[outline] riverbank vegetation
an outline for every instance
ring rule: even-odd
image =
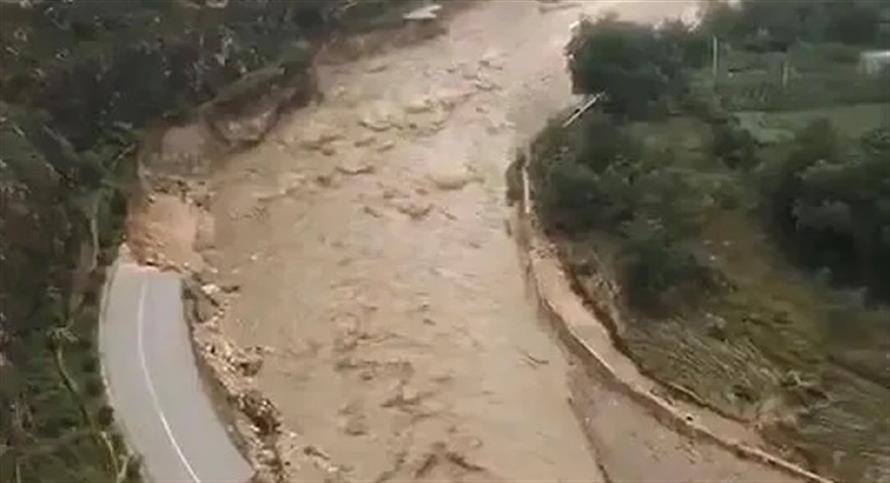
[[[539,219],[558,242],[579,288],[595,306],[611,305],[624,315],[611,323],[616,342],[652,376],[731,417],[757,424],[772,444],[824,474],[846,481],[879,481],[890,476],[890,427],[886,415],[890,392],[890,190],[890,69],[865,72],[859,53],[890,46],[890,10],[876,2],[743,1],[737,6],[709,2],[695,28],[674,22],[653,28],[608,17],[582,22],[567,49],[575,93],[606,95],[599,105],[567,126],[557,118],[534,140],[526,160]],[[618,281],[618,296],[604,290],[603,278]]]
[[[397,24],[411,0],[309,1],[296,2],[258,1],[64,1],[46,0],[27,2],[0,2],[0,309],[0,481],[118,481],[139,479],[138,458],[128,454],[107,402],[97,352],[96,330],[107,267],[116,257],[129,197],[136,178],[136,151],[145,131],[153,125],[188,115],[200,104],[246,92],[257,93],[256,79],[287,83],[301,103],[315,96],[312,62],[315,47],[334,31],[358,31]]]

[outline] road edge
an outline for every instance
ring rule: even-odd
[[[192,324],[185,311],[186,301],[181,291],[179,295],[182,309],[182,318],[180,322],[186,325],[189,350],[201,385],[200,392],[209,399],[214,417],[221,426],[234,448],[251,468],[253,474],[250,481],[254,481],[256,477],[256,468],[241,434],[234,429],[236,416],[224,411],[217,396],[216,389],[207,378],[205,363],[195,342]],[[130,264],[138,269],[150,270],[160,273],[166,271],[155,267],[139,264],[128,255],[129,251],[124,243],[120,254],[108,268],[107,276],[101,292],[99,323],[97,329],[97,344],[100,363],[100,375],[105,388],[105,394],[108,404],[115,409],[119,407],[114,395],[114,390],[110,381],[107,357],[107,347],[104,333],[106,324],[111,323],[108,319],[108,312],[111,301],[111,292],[122,264]],[[141,454],[133,444],[133,433],[123,417],[115,417],[115,426],[120,432],[126,448],[127,464],[135,458],[139,463],[138,469],[140,478],[144,481],[154,481],[150,476],[150,472],[142,461]],[[187,281],[183,274],[167,270],[179,279],[181,286],[185,286]]]
[[[104,388],[104,394],[108,405],[112,408],[116,408],[114,394],[111,386],[106,363],[106,353],[103,341],[108,308],[110,304],[110,291],[119,269],[122,258],[126,256],[119,253],[111,264],[107,266],[105,279],[99,297],[99,315],[96,330],[96,352],[98,352],[100,377]],[[141,455],[133,447],[131,443],[133,438],[125,422],[121,419],[115,417],[114,426],[120,431],[126,451],[126,457],[125,466],[129,466],[130,462],[136,459],[139,463],[138,470],[140,479],[148,481],[144,467],[141,463]],[[128,471],[125,467],[123,471]]]

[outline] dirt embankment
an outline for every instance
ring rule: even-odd
[[[681,14],[685,4],[670,2],[582,2],[561,9],[530,2],[487,2],[455,16],[446,35],[355,61],[322,66],[319,73],[326,101],[285,117],[255,146],[204,165],[204,149],[193,156],[198,171],[156,180],[134,213],[131,235],[145,260],[186,269],[195,275],[186,295],[197,346],[225,398],[249,416],[239,421],[251,459],[279,479],[465,481],[572,480],[576,481],[678,479],[787,481],[787,471],[737,457],[732,450],[661,417],[630,393],[622,391],[553,339],[522,284],[523,277],[505,221],[511,216],[503,201],[503,174],[514,146],[542,125],[548,114],[570,102],[561,49],[568,37],[568,27],[581,10],[595,14],[608,7],[631,19],[650,21]],[[159,143],[183,154],[206,139],[207,125],[169,129]],[[716,419],[751,444],[759,444],[755,434]],[[565,287],[559,297],[574,297]]]

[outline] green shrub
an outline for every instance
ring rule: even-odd
[[[681,107],[683,110],[691,115],[709,123],[719,123],[728,122],[731,117],[730,113],[724,108],[720,98],[710,88],[695,88],[688,95],[683,97]]]
[[[98,398],[104,394],[104,385],[101,379],[95,377],[87,380],[84,386],[86,395],[91,398]]]
[[[724,122],[717,122],[712,124],[713,142],[713,154],[720,159],[730,168],[750,168],[757,162],[756,151],[756,143],[752,135],[747,131],[740,128],[734,120]]]
[[[535,140],[530,172],[536,200],[544,221],[569,233],[579,233],[593,229],[617,233],[622,223],[641,217],[660,221],[677,234],[689,235],[696,232],[706,214],[715,203],[712,194],[722,182],[712,175],[680,166],[673,151],[646,147],[628,126],[619,124],[609,116],[593,114],[565,129],[552,124]]]
[[[141,474],[141,469],[143,464],[141,456],[134,456],[129,458],[126,466],[125,475],[128,481],[139,481]]]
[[[536,201],[541,210],[544,221],[554,227],[573,233],[581,232],[598,226],[601,220],[600,212],[604,207],[602,202],[607,202],[600,192],[600,177],[588,167],[569,159],[558,159],[548,163],[547,167],[541,170],[536,185]]]
[[[591,231],[617,237],[622,248],[618,266],[627,290],[628,304],[652,314],[672,314],[687,306],[692,306],[701,296],[721,290],[721,277],[717,271],[701,261],[687,242],[694,240],[707,217],[717,209],[736,209],[741,203],[743,195],[730,178],[684,166],[683,154],[644,145],[631,129],[606,115],[591,114],[566,129],[551,123],[534,142],[529,168],[539,215],[548,226],[573,236],[582,236]],[[734,146],[728,156],[744,146]]]
[[[674,47],[679,52],[683,65],[690,68],[701,68],[709,63],[711,56],[711,43],[710,38],[699,29],[695,29],[680,20],[670,20],[661,25],[658,29],[658,34],[661,42]]]
[[[94,374],[98,372],[99,368],[99,359],[94,355],[90,354],[85,356],[81,364],[81,369],[86,373]]]
[[[685,90],[687,81],[683,69],[684,47],[671,40],[683,35],[675,27],[663,36],[655,28],[630,22],[620,21],[613,17],[605,17],[593,22],[584,20],[580,24],[577,32],[567,47],[567,51],[574,92],[592,94],[605,91],[607,108],[610,112],[632,116],[639,116],[645,113],[648,107],[664,95],[681,93]]]
[[[576,158],[578,163],[585,165],[595,172],[601,173],[611,166],[614,162],[621,160],[639,160],[643,154],[642,141],[636,138],[625,128],[608,116],[596,114],[586,116],[579,121]]]
[[[623,273],[628,301],[631,306],[657,316],[668,316],[680,311],[683,307],[695,306],[704,298],[721,290],[722,286],[718,272],[701,262],[698,256],[675,240],[664,226],[656,221],[641,219],[625,225],[626,240],[619,263]]]
[[[890,284],[886,275],[890,269],[890,239],[887,235],[890,224],[890,145],[890,129],[878,129],[852,144],[844,142],[826,121],[816,121],[797,134],[789,155],[777,165],[766,179],[764,203],[768,206],[772,224],[789,241],[786,245],[795,258],[811,266],[829,268],[838,283],[860,284],[870,287],[874,294],[886,299],[890,294]]]
[[[75,414],[59,414],[55,415],[49,416],[45,423],[39,428],[39,432],[42,436],[50,438],[59,438],[63,433],[72,429],[78,427],[80,420]]]
[[[107,405],[104,405],[99,408],[97,412],[96,419],[98,423],[101,427],[106,428],[113,424],[114,420],[114,411],[112,407]]]

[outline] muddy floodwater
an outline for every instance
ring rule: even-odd
[[[241,345],[268,348],[259,378],[260,388],[281,408],[286,424],[357,480],[602,481],[597,460],[567,402],[567,360],[526,297],[517,248],[505,226],[510,212],[504,201],[504,170],[515,146],[557,109],[572,102],[562,54],[571,24],[583,10],[591,14],[612,8],[628,19],[653,21],[682,13],[687,4],[676,2],[581,2],[573,8],[548,10],[531,1],[490,1],[458,14],[444,36],[349,63],[321,67],[324,102],[296,112],[259,146],[225,160],[213,178],[215,241],[204,253],[223,279],[242,287],[222,326]]]

